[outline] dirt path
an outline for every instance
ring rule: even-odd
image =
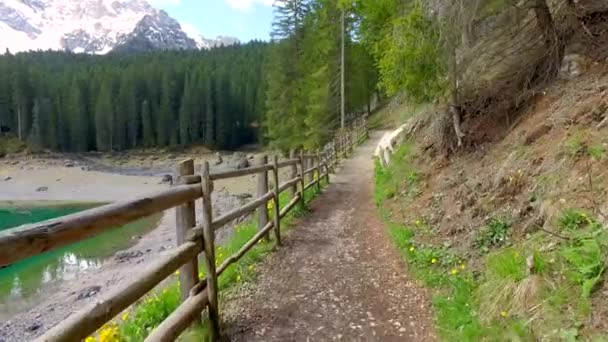
[[[364,146],[358,148],[354,156],[345,162],[332,183],[312,205],[313,214],[303,219],[284,241],[284,246],[265,261],[258,269],[260,275],[254,284],[245,287],[226,301],[223,320],[226,338],[232,341],[430,341],[435,340],[428,295],[404,274],[404,265],[389,239],[373,205],[373,163],[371,157],[374,146],[380,136],[377,132]]]

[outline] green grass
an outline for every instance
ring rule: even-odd
[[[436,328],[440,338],[447,341],[606,341],[608,337],[605,332],[588,330],[592,306],[591,302],[600,283],[604,280],[608,258],[608,232],[589,212],[573,209],[564,210],[555,223],[561,238],[541,231],[521,240],[510,240],[511,227],[507,220],[495,218],[479,230],[475,245],[485,249],[482,255],[471,253],[470,260],[455,254],[447,247],[428,243],[429,232],[434,230],[418,220],[411,227],[396,221],[390,209],[394,203],[407,206],[407,201],[398,196],[408,196],[419,181],[403,176],[415,171],[410,160],[412,146],[408,144],[398,151],[398,158],[386,169],[376,166],[375,177],[375,201],[381,217],[385,220],[391,240],[409,265],[408,271],[424,285],[432,289]],[[470,269],[469,264],[474,264],[476,269]]]

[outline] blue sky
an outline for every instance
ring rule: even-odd
[[[273,16],[272,0],[147,0],[157,8],[162,8],[181,23],[184,30],[190,34],[194,29],[207,38],[213,38],[219,35],[238,37],[243,43],[253,39],[259,39],[268,40]]]

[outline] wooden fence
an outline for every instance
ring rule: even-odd
[[[182,301],[178,308],[147,337],[146,341],[173,341],[193,322],[199,320],[203,310],[207,307],[212,328],[212,337],[215,341],[219,337],[218,278],[231,264],[235,263],[242,257],[263,237],[269,238],[270,230],[274,232],[276,244],[281,245],[281,220],[295,205],[304,200],[304,190],[313,187],[320,187],[321,178],[328,178],[340,159],[346,156],[362,141],[367,137],[367,122],[362,118],[352,123],[350,128],[339,132],[322,152],[291,154],[287,160],[281,160],[276,156],[270,161],[264,156],[253,166],[245,169],[212,173],[207,162],[202,166],[202,175],[194,175],[194,160],[182,161],[177,168],[177,185],[165,191],[130,201],[115,203],[35,224],[22,226],[0,233],[0,266],[4,266],[35,255],[91,237],[104,231],[171,208],[176,208],[177,247],[159,254],[157,258],[125,284],[104,295],[100,299],[70,316],[37,339],[39,341],[79,341],[92,334],[179,269],[180,285]],[[213,217],[211,195],[216,180],[257,174],[257,196],[252,201],[217,218]],[[216,268],[215,247],[215,231],[233,221],[256,211],[258,215],[259,230],[241,249]],[[195,200],[202,198],[202,219],[200,225],[196,226]],[[279,205],[279,195],[285,191],[290,191],[291,199],[282,209]],[[198,279],[198,263],[201,252],[206,271],[205,279]],[[288,168],[289,179],[281,183],[279,179],[279,169]],[[276,204],[272,206],[272,218],[268,217],[267,203],[272,200]],[[269,190],[269,172],[272,177],[273,190]]]

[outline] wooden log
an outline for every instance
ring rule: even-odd
[[[273,172],[274,194],[274,204],[273,208],[274,218],[274,227],[276,242],[278,246],[281,246],[280,223],[280,204],[279,200],[280,194],[279,173],[278,162],[278,156],[275,154],[273,162],[274,166]]]
[[[187,242],[187,238],[196,222],[195,204],[194,201],[189,201],[175,208],[176,228],[176,241],[178,246]],[[186,300],[188,298],[190,289],[198,282],[198,261],[196,257],[189,262],[185,264],[181,267],[179,276],[180,280],[180,289],[182,301]],[[194,162],[192,159],[188,159],[179,163],[176,169],[177,178],[184,176],[190,176],[194,174]]]
[[[304,171],[305,167],[304,162],[303,153],[304,152],[300,151],[299,160],[300,158],[300,164],[299,162],[300,170],[300,174],[301,182],[300,180],[301,185],[300,186],[301,192],[300,192],[302,199],[303,204],[305,204],[305,198],[304,194],[305,186],[305,178]]]
[[[195,319],[199,319],[201,313],[208,304],[209,300],[207,291],[200,291],[199,293],[190,297],[179,306],[178,306],[174,312],[168,317],[156,328],[152,332],[145,340],[147,342],[164,342],[175,341],[188,327],[190,322]]]
[[[269,231],[275,226],[273,221],[267,223],[265,227],[260,230],[244,245],[239,249],[239,251],[224,260],[224,262],[218,267],[217,271],[218,277],[232,264],[236,262],[241,258],[256,244],[269,233]]]
[[[315,170],[316,172],[316,167],[314,166],[304,171],[304,175],[309,175],[314,173]],[[311,178],[313,177],[309,177],[307,178]]]
[[[151,290],[158,284],[173,273],[182,265],[190,260],[202,251],[202,243],[188,242],[174,249],[163,252],[159,255],[157,260],[146,266],[144,270],[129,278],[127,283],[115,289],[89,305],[73,314],[35,340],[49,342],[80,341],[93,333],[98,329]]]
[[[316,186],[317,180],[314,180],[314,181],[310,183],[305,186],[304,190],[308,190],[310,188],[314,186]]]
[[[257,175],[257,198],[263,197],[263,196],[268,193],[268,170],[260,171]],[[258,229],[260,230],[264,228],[268,222],[268,216],[267,201],[261,203],[257,209],[258,223]],[[268,163],[268,159],[266,155],[264,155],[259,157],[258,161],[258,165],[265,165]],[[270,239],[270,237],[267,233],[266,238],[268,242]]]
[[[25,225],[0,232],[0,267],[8,265],[25,258],[92,237],[111,228],[115,228],[125,224],[195,199],[201,196],[200,185],[182,185],[133,200],[111,204],[50,220],[33,224]]]
[[[186,175],[182,176],[178,176],[176,183],[178,185],[182,185],[187,184],[185,185],[192,184],[196,184],[201,183],[201,176],[199,175]]]
[[[284,207],[281,210],[279,215],[281,219],[286,216],[289,212],[301,199],[300,195],[298,194],[293,198],[292,198],[290,202]]]
[[[290,155],[290,159],[288,160],[280,161],[278,164],[278,168],[281,169],[285,167],[297,165],[299,163],[299,159],[291,156],[291,153]]]
[[[295,161],[297,162],[291,165],[290,174],[290,179],[296,179],[297,177],[297,167],[298,159],[295,158],[295,151],[291,149],[290,154],[290,159]],[[297,182],[292,185],[290,193],[291,197],[295,197],[297,193]]]
[[[320,152],[317,148],[317,155],[315,159],[316,161],[316,166],[317,184],[317,191],[320,192],[321,190],[321,161]]]
[[[311,170],[314,171],[314,161],[312,157],[305,157],[307,168],[307,170]],[[307,172],[306,175],[308,179],[308,183],[312,183],[314,179],[314,177],[313,172]]]
[[[212,222],[212,228],[215,230],[219,229],[231,221],[250,213],[257,209],[261,208],[261,205],[267,206],[267,202],[274,197],[274,191],[269,191],[261,197],[254,200],[221,216]]]
[[[281,193],[288,189],[290,189],[293,187],[297,187],[297,184],[301,181],[301,177],[297,176],[296,177],[296,178],[290,180],[282,184],[279,188],[279,192]]]
[[[212,182],[210,178],[210,171],[209,164],[206,160],[203,166],[202,183],[203,212],[202,223],[204,240],[205,264],[207,274],[206,278],[207,282],[207,295],[209,306],[209,318],[211,325],[211,340],[216,341],[220,339],[220,326],[218,300],[218,284],[216,272],[215,251],[215,234],[212,225],[213,218],[211,192],[212,194]]]
[[[244,176],[249,175],[258,174],[272,170],[273,165],[268,165],[266,161],[264,164],[259,164],[255,166],[238,170],[231,170],[212,173],[210,175],[211,180],[216,181],[214,180],[226,179]]]

